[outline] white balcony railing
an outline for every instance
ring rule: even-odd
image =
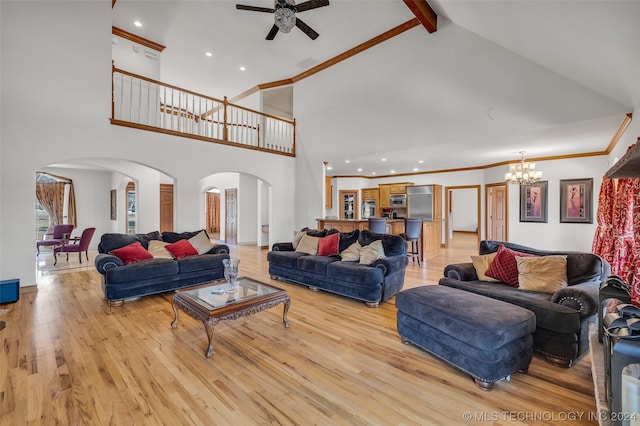
[[[111,122],[114,124],[194,138],[207,141],[266,151],[295,157],[295,120],[288,120],[229,103],[226,97],[222,100],[206,96],[112,67],[112,111]]]

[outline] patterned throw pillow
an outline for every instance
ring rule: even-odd
[[[512,250],[500,244],[495,257],[489,266],[485,274],[500,281],[518,288],[518,269],[516,259],[516,257],[531,257],[533,255]]]
[[[322,238],[318,241],[318,256],[324,256],[339,255],[339,248],[340,234],[336,233]]]
[[[552,294],[568,286],[567,277],[566,260],[566,256],[560,255],[551,255],[547,256],[525,257],[516,257],[518,272],[519,289],[534,291]]]
[[[153,256],[142,246],[140,242],[136,241],[123,247],[110,251],[109,254],[115,255],[122,260],[124,264],[129,264],[143,260],[153,258]]]
[[[194,255],[198,255],[198,251],[190,244],[188,240],[184,239],[171,244],[169,244],[165,247],[176,259],[180,259],[185,257]]]

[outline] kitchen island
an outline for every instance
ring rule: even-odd
[[[423,262],[439,253],[442,242],[442,221],[425,221],[422,225],[422,234],[419,242],[420,252],[420,258]],[[336,229],[342,232],[351,232],[355,230],[368,230],[368,219],[363,219],[359,220],[355,219],[321,219],[317,219],[318,229]],[[404,233],[404,219],[387,219],[387,233],[394,235],[399,235]]]
[[[360,230],[368,230],[368,219],[321,219],[317,219],[318,225],[318,229],[336,229],[342,232],[351,232],[357,229]],[[394,235],[401,235],[404,231],[404,219],[387,219],[387,233]]]

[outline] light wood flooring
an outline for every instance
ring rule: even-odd
[[[38,291],[22,295],[19,303],[0,305],[0,319],[8,323],[0,333],[0,425],[190,425],[315,424],[320,425],[597,424],[589,354],[569,369],[553,367],[536,354],[527,374],[516,374],[497,383],[492,392],[479,390],[470,377],[416,347],[402,344],[397,334],[394,298],[373,310],[361,302],[322,292],[313,292],[304,286],[271,280],[267,271],[266,250],[242,246],[231,249],[240,259],[240,273],[287,289],[292,301],[288,316],[292,326],[286,330],[282,324],[282,305],[249,317],[218,324],[214,333],[214,357],[205,359],[206,334],[202,324],[182,314],[177,330],[170,327],[173,316],[169,295],[147,296],[110,310],[103,301],[99,274],[90,266],[39,276]],[[451,247],[419,267],[410,261],[405,288],[436,284],[446,263],[469,260],[469,255],[477,252],[475,236],[455,234]]]

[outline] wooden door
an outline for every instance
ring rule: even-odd
[[[508,196],[506,184],[502,183],[501,184],[487,185],[487,219],[489,223],[487,227],[488,233],[487,240],[508,241],[508,236],[507,216],[508,214]]]
[[[173,212],[174,196],[174,188],[172,184],[160,184],[160,232],[174,232],[174,216]]]
[[[225,241],[228,244],[237,244],[237,188],[232,189],[225,189]]]
[[[206,194],[206,231],[211,234],[220,232],[220,193],[208,192]]]

